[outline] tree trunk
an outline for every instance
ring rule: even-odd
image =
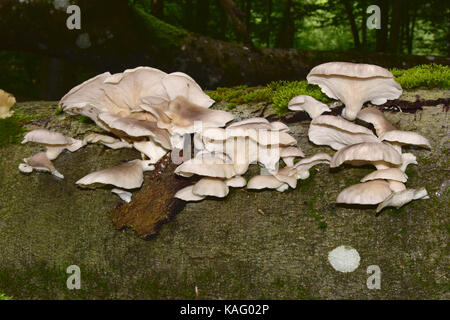
[[[352,33],[354,42],[354,45],[356,49],[360,49],[361,45],[359,38],[358,30],[356,24],[355,17],[354,17],[352,4],[347,0],[343,0],[344,4],[346,13],[349,21]]]
[[[294,44],[295,34],[295,25],[294,14],[295,8],[292,0],[286,0],[282,23],[280,27],[276,43],[276,47],[281,48],[293,48]]]
[[[380,8],[381,12],[380,11],[381,17],[381,29],[378,29],[376,33],[376,51],[381,52],[385,52],[387,48],[387,42],[389,26],[389,2],[386,0],[381,0],[377,3]]]
[[[393,0],[393,2],[391,24],[389,39],[389,52],[395,53],[399,52],[399,41],[401,41],[400,37],[401,19],[401,11],[405,9],[402,8],[402,1],[400,0]]]
[[[272,10],[273,4],[272,0],[268,0],[268,11],[267,16],[268,14],[267,21],[267,25],[268,29],[267,31],[266,46],[269,47],[270,47],[270,43],[272,27],[272,19],[271,14],[272,16]]]
[[[158,18],[158,19],[162,19],[163,17],[164,4],[164,0],[151,0],[151,14]]]
[[[241,11],[237,8],[233,0],[219,0],[220,5],[227,15],[231,21],[238,35],[242,39],[244,43],[254,49],[254,45],[248,32],[248,29],[245,23],[241,21],[238,15],[243,15]]]
[[[411,21],[409,29],[408,42],[407,47],[408,45],[408,54],[412,54],[414,38],[414,33],[416,21],[417,11],[417,7],[415,7],[411,18]]]

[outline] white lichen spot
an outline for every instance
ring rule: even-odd
[[[354,248],[347,246],[340,246],[329,252],[328,256],[328,260],[332,266],[335,270],[343,273],[352,272],[358,268],[360,261],[360,257],[358,252]]]

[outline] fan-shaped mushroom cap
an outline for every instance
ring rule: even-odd
[[[402,156],[391,146],[381,143],[365,142],[345,147],[336,152],[331,160],[330,165],[332,168],[340,166],[343,162],[352,162],[352,164],[357,165],[368,163],[373,163],[375,164],[380,162],[385,163],[391,163],[395,165],[400,165],[402,162]]]
[[[194,104],[187,100],[186,98],[180,96],[170,102],[168,109],[164,113],[171,119],[172,131],[179,134],[192,133],[194,132],[194,122],[199,121],[203,127],[224,127],[228,122],[233,120],[234,116],[230,113],[224,111],[208,109]]]
[[[406,182],[408,178],[406,174],[401,170],[398,168],[389,168],[387,169],[377,170],[367,175],[363,178],[362,177],[361,182],[364,182],[372,180],[381,179],[389,180],[393,180],[401,182]]]
[[[378,137],[391,130],[395,130],[395,128],[384,115],[384,113],[375,107],[366,107],[359,111],[357,115],[357,118],[373,125]]]
[[[12,116],[13,112],[11,111],[10,110],[15,103],[16,103],[16,99],[15,98],[12,94],[8,93],[5,91],[0,89],[0,119],[6,118]]]
[[[225,182],[221,179],[208,177],[206,177],[199,180],[194,186],[192,190],[192,194],[199,196],[211,196],[223,198],[229,193],[229,189]]]
[[[425,188],[421,188],[419,189],[406,189],[392,194],[383,201],[383,202],[379,204],[376,210],[377,213],[381,211],[383,208],[391,206],[397,208],[397,209],[408,203],[413,200],[424,199],[430,199]]]
[[[186,177],[190,177],[195,174],[203,176],[223,178],[228,179],[236,175],[236,173],[233,164],[227,163],[223,159],[219,158],[197,158],[191,159],[185,162],[176,168],[175,173],[182,176]]]
[[[294,167],[297,171],[296,176],[299,179],[306,179],[310,176],[309,169],[316,165],[321,164],[329,164],[331,160],[331,156],[325,153],[319,153],[304,159],[302,159],[295,164]]]
[[[410,153],[403,153],[402,156],[402,164],[400,168],[403,172],[405,172],[409,164],[413,164],[417,165],[418,163],[416,159],[416,156]]]
[[[83,141],[64,136],[60,133],[43,129],[37,129],[27,133],[24,137],[22,144],[29,142],[39,143],[47,147],[47,157],[51,160],[56,159],[61,152],[66,149],[70,151],[70,152],[74,152],[85,145]]]
[[[40,171],[49,172],[53,175],[59,178],[64,179],[63,175],[57,171],[52,162],[51,162],[44,151],[35,155],[31,157],[24,159],[25,164],[18,165],[21,172],[28,173],[32,172],[34,170]]]
[[[206,197],[204,196],[200,196],[193,194],[193,191],[194,185],[190,185],[192,186],[188,186],[178,191],[174,196],[176,198],[186,201],[200,201],[204,199]]]
[[[310,141],[318,145],[327,145],[338,151],[345,146],[365,142],[379,142],[379,139],[367,128],[358,125],[339,117],[328,115],[322,115],[312,120],[309,128],[308,135]]]
[[[308,114],[311,119],[314,119],[320,115],[325,112],[331,111],[327,105],[317,100],[310,96],[306,95],[299,95],[290,100],[288,104],[288,109],[296,111],[304,111]]]
[[[149,165],[148,161],[133,160],[117,166],[91,173],[77,181],[76,184],[83,186],[88,186],[98,184],[108,184],[125,189],[133,189],[141,187],[143,180],[143,172],[145,171],[154,169],[155,168]]]
[[[156,163],[168,153],[168,150],[163,148],[158,144],[151,140],[149,141],[138,141],[133,143],[134,148],[136,149],[147,156],[150,160],[151,165]]]
[[[227,186],[236,188],[245,187],[247,183],[247,181],[241,176],[235,176],[235,177],[225,180],[225,182]]]
[[[383,180],[374,180],[370,181],[353,185],[341,191],[337,198],[336,202],[339,203],[353,204],[372,205],[380,203],[386,199],[392,192],[389,187],[389,183]]]
[[[227,128],[240,127],[245,127],[249,125],[254,125],[259,124],[268,125],[267,128],[271,127],[269,122],[266,118],[260,117],[251,117],[253,118],[249,118],[229,124]]]
[[[221,128],[207,128],[202,131],[202,136],[207,139],[224,141],[230,138],[239,137],[247,137],[257,142],[261,145],[293,145],[297,144],[296,139],[284,131],[260,130],[255,129],[251,128],[237,127],[223,129]]]
[[[294,159],[297,157],[303,157],[305,156],[303,152],[300,148],[296,147],[288,146],[290,147],[281,147],[280,150],[280,156],[289,168],[294,166]]]
[[[292,188],[295,189],[297,185],[297,179],[296,175],[297,171],[296,168],[285,167],[281,169],[280,169],[275,173],[273,174],[277,180],[287,184],[288,185]]]
[[[267,189],[277,189],[283,186],[284,185],[289,186],[287,184],[282,182],[272,175],[258,175],[253,177],[248,181],[247,185],[247,189],[255,189],[257,190],[269,188]]]
[[[123,73],[115,74],[106,78],[103,85],[103,89],[107,97],[122,109],[129,110],[138,110],[139,106],[142,102],[141,98],[149,95],[160,96],[168,98],[165,88],[162,83],[162,79],[168,74],[160,70],[149,67],[136,67],[138,68],[125,70]]]
[[[131,148],[134,146],[125,141],[116,139],[113,137],[105,135],[94,133],[87,135],[83,140],[83,144],[92,143],[100,143],[112,149]]]
[[[183,97],[195,104],[205,108],[209,108],[215,101],[205,94],[201,88],[192,78],[185,74],[180,72],[175,72],[165,76],[162,80],[162,83],[165,88],[170,100],[173,100],[179,96]]]
[[[110,191],[113,193],[117,195],[124,201],[127,203],[131,202],[132,197],[132,193],[121,189],[115,188],[114,188]]]
[[[410,131],[392,130],[387,132],[380,136],[380,140],[389,142],[398,143],[402,145],[408,144],[411,145],[415,145],[420,146],[426,148],[431,148],[430,142],[426,138],[415,132]]]
[[[161,129],[156,125],[156,122],[152,122],[142,121],[134,119],[128,118],[123,118],[119,116],[109,113],[101,113],[98,118],[105,123],[109,128],[121,131],[127,135],[133,137],[142,137],[146,136],[151,137],[154,141],[158,143],[163,147],[167,149],[171,149],[170,137],[167,130]]]
[[[379,66],[367,64],[359,64],[344,62],[329,62],[314,67],[307,76],[308,83],[319,85],[324,93],[331,98],[341,100],[345,105],[342,115],[349,120],[354,120],[357,114],[362,107],[363,103],[367,101],[377,105],[382,104],[389,100],[398,98],[402,93],[401,86],[395,81],[391,72]]]
[[[390,189],[394,192],[398,192],[406,189],[406,186],[402,182],[394,180],[387,180],[387,181],[389,184]]]

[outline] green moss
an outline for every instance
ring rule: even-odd
[[[12,300],[12,297],[7,296],[0,292],[0,300]]]
[[[64,111],[64,109],[62,108],[57,108],[55,111],[55,115],[59,115],[63,113]]]
[[[160,48],[169,49],[175,47],[180,47],[183,42],[189,33],[185,30],[168,24],[148,13],[145,8],[141,3],[135,3],[135,1],[129,0],[129,6],[134,16],[140,27],[142,37],[152,43],[158,42]]]
[[[22,140],[23,136],[26,131],[22,126],[36,117],[37,116],[28,116],[21,113],[16,112],[13,116],[5,119],[0,119],[0,147],[3,147],[9,144],[14,143],[18,143]]]
[[[397,82],[401,85],[403,89],[409,90],[414,88],[423,87],[430,89],[433,88],[450,89],[450,67],[437,64],[429,64],[425,65],[419,65],[409,69],[404,70],[395,68],[390,70],[393,74]]]
[[[94,124],[94,120],[93,122],[92,119],[89,118],[89,117],[81,115],[80,117],[79,115],[78,122],[88,124]]]

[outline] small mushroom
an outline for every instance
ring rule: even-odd
[[[386,199],[392,192],[389,186],[389,183],[383,180],[373,180],[370,181],[353,185],[341,191],[337,198],[336,203],[354,204],[369,205],[374,205],[380,203]]]
[[[59,178],[64,179],[63,175],[57,171],[53,164],[49,159],[46,153],[42,152],[30,157],[23,160],[26,162],[19,165],[19,171],[26,173],[30,173],[34,170],[38,171],[49,172],[53,175]]]
[[[6,92],[6,91],[0,89],[0,119],[8,118],[8,117],[12,116],[14,112],[10,110],[16,102],[16,101],[15,97],[11,94]]]
[[[230,187],[238,188],[245,187],[247,183],[247,181],[241,176],[235,176],[235,177],[225,180],[226,185]]]
[[[27,133],[24,137],[22,144],[29,142],[32,142],[44,145],[47,149],[46,153],[49,160],[53,160],[57,158],[62,151],[66,149],[70,151],[70,152],[74,152],[85,145],[83,141],[67,137],[60,133],[43,129],[37,129]]]
[[[402,93],[401,86],[396,82],[391,72],[379,66],[367,64],[360,64],[344,62],[329,62],[314,67],[307,76],[308,83],[319,85],[323,92],[331,98],[342,101],[345,105],[342,114],[347,120],[354,120],[362,107],[364,102],[369,101],[374,104],[379,105],[384,103],[388,100],[397,99]]]
[[[340,117],[328,115],[322,115],[312,120],[309,128],[308,135],[310,141],[317,145],[327,145],[336,150],[340,150],[346,146],[364,142],[381,142],[368,128],[353,123]]]
[[[272,175],[258,175],[253,177],[248,181],[247,185],[247,189],[253,189],[257,190],[266,189],[275,189],[280,192],[282,192],[289,188],[288,184],[282,182]]]
[[[391,130],[395,130],[395,128],[384,115],[384,113],[375,107],[366,107],[359,111],[357,115],[357,118],[373,125],[378,137],[382,136],[382,135]]]
[[[294,165],[294,159],[297,157],[305,157],[304,153],[303,152],[300,148],[296,147],[288,146],[290,147],[281,147],[280,150],[280,156],[288,167],[293,167]]]
[[[406,189],[392,194],[388,197],[381,203],[377,206],[376,213],[380,212],[383,208],[391,206],[397,208],[397,209],[408,203],[413,200],[424,199],[430,199],[425,188],[421,188],[419,189]]]
[[[94,133],[90,134],[83,139],[83,144],[94,143],[100,143],[112,149],[131,148],[134,146],[123,140],[119,140],[114,138],[110,136]]]
[[[288,104],[288,109],[296,111],[304,111],[308,114],[311,119],[315,119],[323,113],[326,112],[331,111],[327,105],[317,100],[310,96],[306,95],[299,95],[290,100]]]
[[[187,161],[178,166],[175,170],[176,174],[186,177],[190,177],[196,174],[202,176],[215,177],[220,178],[227,179],[231,178],[236,175],[235,169],[233,164],[228,163],[222,159],[215,157],[208,158],[202,157],[204,158],[194,158]]]
[[[406,188],[405,184],[399,181],[393,180],[387,180],[387,181],[389,184],[390,189],[394,192],[397,192],[405,190]]]
[[[133,189],[141,187],[143,180],[143,172],[154,170],[154,166],[150,165],[149,161],[133,160],[117,166],[91,173],[77,181],[76,184],[85,187],[94,187],[98,184],[113,185],[119,188],[128,189]]]
[[[179,190],[174,196],[174,197],[185,201],[200,201],[204,199],[206,197],[204,196],[200,196],[196,195],[193,193],[193,189],[194,185],[192,185]]]
[[[406,144],[410,145],[414,145],[426,148],[431,148],[430,142],[426,138],[415,132],[409,131],[391,130],[387,132],[380,136],[380,140],[385,141],[389,143],[397,144],[401,146]]]
[[[299,179],[303,179],[301,180],[307,179],[310,175],[310,174],[309,170],[314,166],[320,164],[329,164],[331,160],[331,156],[325,153],[319,153],[304,159],[302,159],[295,164],[294,167],[296,170],[296,178]]]
[[[331,160],[330,165],[331,168],[337,167],[346,162],[350,162],[354,165],[361,165],[367,163],[377,164],[379,163],[383,164],[385,163],[397,165],[402,164],[402,156],[391,146],[381,143],[366,142],[347,146],[337,151]]]
[[[149,141],[138,141],[133,143],[134,148],[136,149],[149,158],[151,164],[155,164],[156,163],[168,153],[168,150],[162,147],[158,144],[151,140]]]
[[[194,195],[202,197],[207,196],[212,196],[222,198],[229,194],[229,188],[223,180],[218,178],[205,177],[199,180],[193,187],[192,192]]]
[[[115,188],[114,188],[110,191],[113,193],[117,195],[124,201],[127,203],[130,203],[132,198],[132,193],[121,189]]]
[[[408,178],[406,174],[401,170],[398,168],[389,168],[387,169],[377,170],[369,174],[362,178],[360,182],[365,182],[367,181],[379,179],[392,180],[398,181],[404,183],[406,182]]]

